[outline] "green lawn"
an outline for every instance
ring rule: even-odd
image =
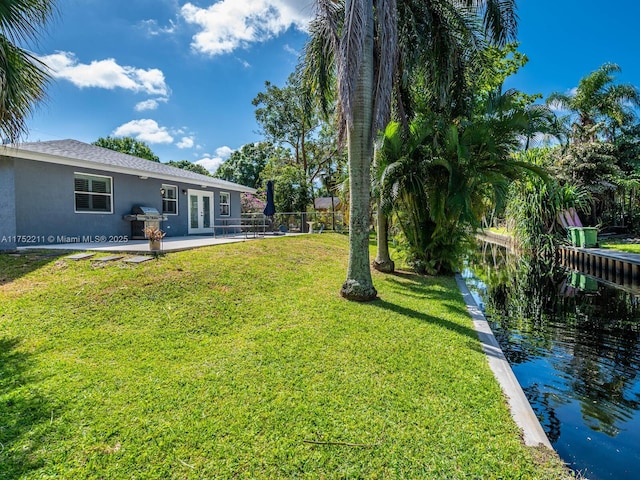
[[[453,278],[424,278],[406,274],[373,277],[381,298],[369,304],[348,303],[337,294],[347,268],[347,239],[335,233],[245,242],[171,254],[134,267],[119,262],[103,265],[46,257],[0,255],[0,479],[116,479],[309,478],[558,479],[564,472],[558,460],[523,446],[498,385],[491,374]]]
[[[631,253],[635,253],[640,254],[640,243],[629,243],[612,240],[610,241],[600,241],[600,247],[603,248],[617,250],[626,252]]]

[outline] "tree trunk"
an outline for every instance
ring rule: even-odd
[[[352,123],[347,125],[347,135],[350,185],[350,207],[349,262],[346,280],[339,293],[346,299],[356,301],[369,301],[377,298],[377,292],[373,285],[370,267],[369,244],[370,180],[370,168],[373,152],[372,132],[373,118],[374,65],[373,50],[373,7],[366,12],[367,35],[355,87],[352,108]]]
[[[372,264],[373,268],[384,273],[393,273],[395,269],[395,264],[390,258],[388,246],[388,219],[378,206],[377,225],[377,254]]]

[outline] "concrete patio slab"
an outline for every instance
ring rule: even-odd
[[[155,257],[146,255],[144,256],[136,256],[124,259],[123,262],[128,263],[134,263],[136,264],[145,262],[154,259],[154,258]]]
[[[76,261],[85,259],[93,257],[96,254],[92,253],[78,253],[80,254],[76,254],[65,257],[67,259]]]
[[[94,251],[101,252],[147,254],[151,253],[148,240],[130,240],[126,242],[107,242],[73,243],[40,245],[36,246],[19,247],[18,250],[27,250],[31,249],[42,250]],[[206,236],[165,237],[162,241],[160,253],[174,252],[207,246],[259,240],[275,238],[282,238],[297,234],[277,235],[269,235],[247,238],[243,233],[235,236],[214,237]]]

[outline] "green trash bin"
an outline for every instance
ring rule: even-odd
[[[576,227],[568,227],[569,234],[572,247],[573,246],[578,246],[579,244],[579,237],[578,228]]]
[[[589,277],[585,275],[580,274],[579,284],[579,288],[584,291],[592,292],[597,291],[598,287],[597,282],[594,278]]]
[[[597,244],[597,227],[579,227],[579,233],[580,247],[585,248],[595,247]]]
[[[575,288],[579,288],[580,284],[580,276],[581,275],[576,272],[572,272],[569,281],[570,286]]]

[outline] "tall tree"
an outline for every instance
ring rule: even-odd
[[[481,43],[480,35],[474,35],[476,22],[471,17],[483,16],[485,31],[494,39],[503,42],[515,31],[514,1],[510,0],[440,0],[428,2],[409,0],[397,4],[395,0],[317,0],[317,14],[311,28],[312,36],[307,51],[307,66],[314,70],[320,97],[326,105],[325,93],[330,87],[331,75],[325,72],[334,67],[337,80],[338,109],[346,136],[349,165],[350,203],[350,239],[347,278],[341,289],[341,295],[349,300],[367,301],[376,298],[377,293],[373,284],[369,264],[369,235],[370,167],[373,155],[373,141],[375,133],[383,128],[389,121],[394,87],[400,93],[404,76],[400,74],[404,66],[411,66],[425,60],[441,62],[435,70],[439,72],[438,78],[447,80],[455,77],[449,73],[455,70],[454,60],[459,57],[446,57],[452,45],[456,46],[456,28],[464,27]],[[403,111],[402,95],[395,95],[399,110]],[[398,35],[398,25],[402,25],[402,36]]]
[[[146,143],[130,137],[120,137],[116,138],[108,136],[109,137],[101,137],[91,144],[101,147],[113,150],[122,153],[134,156],[156,162],[160,162],[159,157],[155,155],[151,149]]]
[[[373,151],[373,136],[376,129],[387,121],[375,122],[376,112],[386,120],[391,98],[391,87],[397,36],[396,0],[376,1],[376,16],[373,0],[348,0],[344,1],[318,0],[316,18],[313,25],[314,37],[308,47],[309,56],[318,55],[322,58],[328,51],[333,56],[325,61],[314,58],[307,63],[319,69],[318,81],[320,89],[330,87],[323,81],[332,76],[322,73],[335,65],[337,73],[339,111],[342,119],[341,124],[345,131],[349,163],[349,182],[350,190],[349,213],[350,224],[349,247],[349,262],[346,279],[340,291],[341,295],[349,300],[368,301],[377,297],[369,266],[369,183],[370,167]],[[377,39],[375,34],[376,26],[378,33]]]
[[[201,165],[193,163],[187,160],[174,161],[172,160],[168,162],[167,161],[167,165],[186,170],[196,173],[208,176],[212,176],[210,172],[205,168]]]
[[[263,133],[269,142],[282,147],[291,149],[293,163],[303,172],[306,186],[311,190],[315,180],[327,170],[331,170],[338,154],[333,123],[325,122],[318,112],[318,108],[309,92],[309,86],[302,74],[302,67],[298,66],[294,73],[290,75],[285,86],[281,88],[269,82],[265,82],[266,90],[255,97],[252,103],[256,106],[255,115]]]
[[[286,155],[288,157],[284,149],[275,146],[269,142],[257,142],[243,145],[239,150],[233,151],[229,158],[224,162],[221,165],[215,173],[214,177],[233,182],[254,188],[260,188],[261,184],[261,174],[270,159],[274,157],[280,158]]]
[[[640,107],[640,93],[635,86],[628,84],[615,84],[614,74],[622,71],[618,65],[611,63],[606,63],[593,72],[581,79],[575,93],[566,94],[555,92],[548,97],[547,104],[554,104],[566,109],[571,113],[571,128],[573,140],[577,142],[594,141],[600,137],[612,142],[621,128],[632,123],[635,117],[633,107]]]
[[[26,121],[34,106],[45,98],[47,85],[51,78],[45,65],[25,49],[17,45],[35,41],[45,26],[56,14],[55,2],[51,0],[5,0],[0,3],[0,133],[4,140],[14,142],[27,132]]]
[[[257,107],[255,111],[256,119],[262,128],[263,133],[269,141],[275,144],[287,144],[293,149],[296,163],[301,164],[305,172],[308,170],[308,164],[305,144],[309,137],[318,125],[318,117],[303,91],[300,76],[297,71],[290,75],[285,86],[281,88],[268,81],[264,83],[266,90],[255,97],[251,104]]]

